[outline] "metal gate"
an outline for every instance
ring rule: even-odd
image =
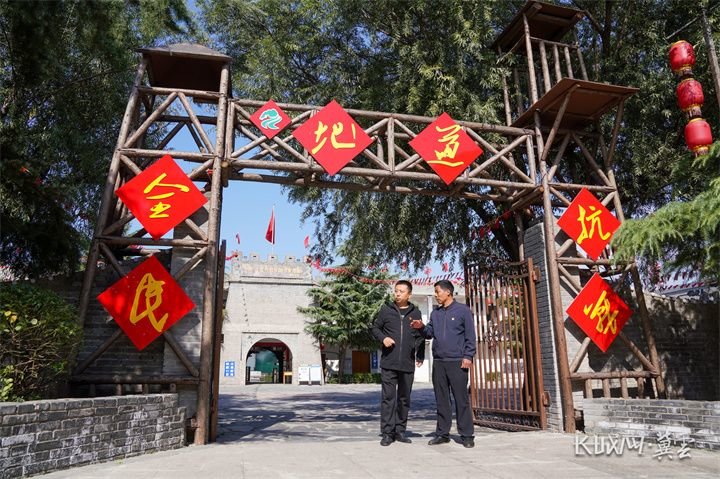
[[[478,339],[477,354],[470,375],[470,395],[475,424],[511,430],[523,430],[544,429],[547,425],[541,363],[534,279],[536,275],[531,258],[521,263],[465,263],[466,299],[474,314]]]

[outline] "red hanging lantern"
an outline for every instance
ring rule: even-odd
[[[696,156],[707,154],[712,143],[712,134],[709,124],[702,118],[695,118],[690,120],[686,126],[684,131],[686,144],[687,144],[689,149],[694,152]]]
[[[704,102],[704,96],[702,86],[700,83],[693,78],[686,78],[680,82],[676,90],[676,94],[680,108],[692,118],[697,117],[701,115],[701,107]]]
[[[669,60],[671,68],[675,73],[681,76],[691,74],[696,60],[694,50],[691,44],[685,40],[681,40],[672,44],[669,53]]]

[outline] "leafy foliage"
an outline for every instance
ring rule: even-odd
[[[105,178],[137,63],[134,49],[186,34],[193,27],[183,0],[148,0],[85,2],[77,0],[47,1],[0,1],[0,184],[0,220],[3,232],[0,242],[0,263],[10,267],[17,276],[35,276],[76,270],[81,253],[86,249],[95,220]]]
[[[76,322],[76,311],[55,293],[30,285],[4,284],[0,292],[0,401],[17,401],[43,398],[52,393],[53,386],[64,379],[70,372],[70,362],[75,356],[81,340],[82,329]]]
[[[500,71],[495,64],[495,53],[488,48],[496,32],[515,11],[513,4],[505,1],[433,0],[398,1],[394,0],[350,1],[301,0],[286,2],[267,0],[239,2],[224,0],[200,3],[206,27],[219,47],[234,57],[234,84],[237,96],[322,105],[335,98],[345,107],[434,116],[446,111],[455,118],[493,123],[499,121],[497,113],[502,101]],[[304,219],[315,219],[317,241],[312,253],[325,258],[333,258],[339,245],[345,244],[351,263],[369,255],[371,262],[407,262],[411,269],[422,266],[434,257],[458,256],[467,248],[471,230],[498,214],[493,204],[453,199],[297,188],[288,191],[290,200],[305,205]],[[487,251],[488,244],[477,241],[475,248]],[[504,251],[514,251],[513,244],[506,240]]]
[[[715,176],[708,190],[702,192],[690,201],[678,201],[669,203],[645,218],[625,221],[613,238],[616,258],[627,261],[636,255],[641,255],[650,260],[662,260],[666,270],[671,270],[688,267],[700,272],[705,277],[720,279],[720,176]],[[711,149],[710,154],[695,159],[692,166],[699,170],[716,170],[720,160],[720,142],[716,142]]]
[[[333,97],[347,107],[435,116],[446,110],[454,118],[492,123],[501,123],[501,72],[490,44],[524,2],[465,0],[370,1],[276,0],[240,1],[201,2],[205,25],[215,41],[235,58],[233,83],[239,96],[323,105]],[[708,1],[698,0],[690,4],[683,0],[603,2],[588,0],[569,0],[558,2],[586,10],[587,18],[578,24],[578,37],[591,80],[638,87],[641,91],[626,104],[623,125],[614,157],[614,171],[627,217],[640,217],[671,201],[687,201],[708,190],[710,177],[689,166],[691,158],[682,141],[683,116],[676,106],[674,92],[677,81],[666,64],[669,44],[683,36],[694,44],[698,57],[696,77],[708,89],[712,84],[700,24],[672,36]],[[315,220],[318,241],[312,253],[331,258],[341,244],[352,262],[369,255],[373,262],[403,261],[415,268],[434,258],[454,259],[463,254],[490,254],[511,258],[517,256],[514,221],[507,221],[496,235],[498,241],[471,238],[470,232],[502,213],[490,202],[297,188],[288,191],[290,200],[305,205],[304,218]],[[568,151],[556,176],[575,182],[593,181],[577,165],[583,163],[580,150]],[[718,107],[706,93],[705,117],[717,118]],[[612,127],[609,117],[600,125],[607,135]],[[717,32],[717,8],[710,19]]]
[[[301,307],[297,310],[309,318],[304,329],[320,343],[339,347],[339,374],[344,374],[345,354],[348,348],[364,350],[375,350],[378,342],[370,334],[370,327],[381,305],[391,300],[388,287],[383,283],[371,283],[360,281],[357,277],[366,277],[372,279],[387,279],[387,274],[377,271],[368,274],[359,268],[350,268],[351,274],[343,273],[332,273],[332,279],[321,280],[317,286],[309,289],[307,293],[312,299],[312,304],[308,307]]]

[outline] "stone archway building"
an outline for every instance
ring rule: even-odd
[[[229,263],[230,267],[225,278],[227,297],[224,320],[222,329],[223,337],[220,361],[220,385],[245,385],[246,358],[253,345],[269,338],[283,343],[289,348],[292,359],[292,384],[298,384],[298,366],[322,364],[320,352],[312,337],[304,332],[305,317],[296,310],[300,306],[309,306],[310,300],[306,293],[307,289],[313,285],[310,265],[295,257],[287,255],[282,262],[273,254],[265,262],[256,254],[243,257],[241,253]],[[234,370],[234,375],[228,375],[227,370]]]

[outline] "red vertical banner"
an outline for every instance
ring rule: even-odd
[[[275,243],[275,225],[274,208],[273,208],[268,226],[265,237],[267,241],[274,245]]]
[[[307,248],[308,248],[310,243],[310,239],[309,235],[305,237],[304,242],[304,247]]]

